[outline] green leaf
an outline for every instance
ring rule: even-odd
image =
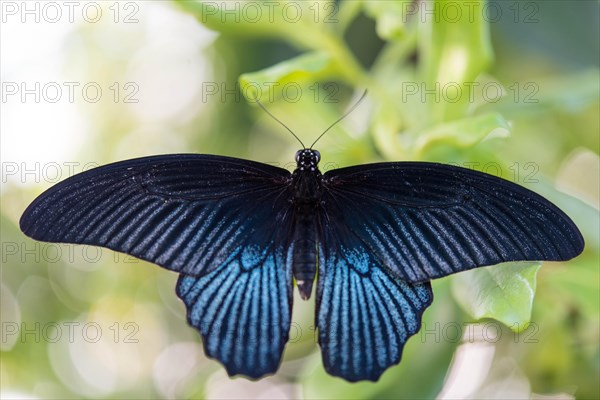
[[[259,2],[255,1],[224,1],[220,2],[199,0],[195,1],[187,0],[174,0],[185,11],[195,16],[197,20],[209,29],[225,34],[246,37],[280,38],[301,47],[314,49],[321,48],[328,35],[324,33],[329,28],[333,28],[337,20],[334,15],[335,5],[331,1],[319,2],[311,2],[284,0]]]
[[[451,122],[438,125],[417,134],[416,138],[413,143],[412,149],[416,157],[421,157],[433,144],[443,144],[454,147],[461,148],[467,148],[475,145],[486,139],[507,137],[510,133],[510,125],[499,113],[489,113],[481,115],[458,120]]]
[[[549,296],[558,297],[568,308],[571,313],[575,307],[581,313],[591,316],[596,316],[600,315],[600,294],[598,290],[598,283],[600,280],[600,273],[598,267],[598,257],[592,254],[584,254],[580,256],[573,260],[569,261],[567,268],[548,268],[548,271],[544,270],[543,281]]]
[[[489,67],[493,59],[493,53],[489,31],[489,27],[482,11],[486,3],[484,0],[468,2],[447,2],[440,0],[420,4],[427,4],[428,13],[420,15],[427,20],[421,27],[419,38],[419,53],[422,57],[421,69],[420,73],[427,90],[441,92],[458,87],[463,93],[455,99],[438,101],[428,103],[431,121],[436,122],[448,121],[466,115],[471,100],[469,96],[464,94],[467,90],[469,84],[475,81],[478,75]]]
[[[409,2],[395,1],[371,1],[363,1],[364,13],[376,20],[376,30],[379,37],[385,40],[398,40],[404,37],[406,21],[409,14],[416,12],[418,7]]]
[[[243,2],[239,1],[226,2],[175,0],[181,8],[195,16],[197,20],[210,29],[226,34],[245,37],[262,37],[287,41],[296,47],[328,53],[336,62],[338,66],[338,78],[343,80],[352,85],[367,86],[370,79],[349,49],[341,37],[334,32],[338,20],[335,13],[336,7],[335,3],[331,1],[316,2],[290,1]]]
[[[249,100],[253,101],[257,99],[262,99],[265,95],[269,95],[268,101],[272,101],[278,97],[289,95],[288,91],[292,91],[294,96],[305,86],[335,76],[337,69],[334,61],[326,52],[312,52],[303,54],[297,57],[284,61],[265,69],[255,72],[242,74],[239,79],[240,86],[245,97]]]
[[[336,8],[337,6],[337,16],[336,14],[337,25],[336,29],[338,33],[343,34],[360,13],[361,13],[363,5],[362,4],[363,0],[357,0],[353,1],[345,1],[333,3]]]
[[[452,290],[455,298],[465,311],[475,319],[492,318],[502,322],[516,332],[520,332],[527,328],[530,321],[532,308],[536,285],[536,275],[542,263],[537,262],[521,262],[519,263],[505,263],[490,267],[475,269],[456,275],[453,280]]]
[[[252,4],[245,4],[242,2],[227,2],[176,0],[176,3],[184,10],[195,16],[197,20],[209,29],[226,34],[260,36],[272,36],[289,30],[282,18],[282,12],[272,12],[269,6],[260,2],[252,2]]]

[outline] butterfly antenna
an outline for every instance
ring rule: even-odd
[[[263,104],[257,99],[256,98],[256,102],[261,108],[264,111],[271,117],[280,124],[292,134],[299,142],[302,146],[303,149],[306,149],[306,147],[296,134],[287,126],[270,112],[269,112]]]
[[[313,143],[310,147],[309,149],[311,149],[331,128],[341,121],[351,113],[362,101],[366,96],[367,95],[367,91],[365,88],[365,90],[361,96],[352,107],[339,118],[324,131]]]

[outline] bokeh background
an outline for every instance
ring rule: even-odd
[[[1,323],[0,393],[3,398],[534,398],[600,398],[599,303],[599,12],[597,1],[407,2],[397,1],[277,2],[108,1],[88,2],[2,1],[0,33],[2,96],[0,116],[2,181],[1,198]],[[154,154],[188,152],[230,155],[290,167],[299,144],[246,97],[256,96],[306,142],[310,143],[368,87],[367,101],[319,142],[324,169],[380,160],[435,160],[482,170],[522,184],[551,199],[575,220],[586,238],[586,251],[572,262],[497,266],[434,281],[435,303],[425,312],[423,330],[407,343],[401,364],[387,371],[378,383],[350,384],[324,373],[314,332],[314,299],[306,303],[295,297],[291,337],[279,373],[257,382],[228,377],[220,365],[204,356],[199,335],[186,324],[183,305],[174,294],[176,274],[104,248],[36,243],[20,233],[17,222],[25,207],[44,190],[72,174],[113,161]]]

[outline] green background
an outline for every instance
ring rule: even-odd
[[[80,114],[90,127],[71,160],[101,164],[148,154],[188,152],[230,155],[290,167],[298,142],[252,103],[256,93],[270,111],[280,118],[306,143],[310,143],[368,88],[368,96],[353,114],[336,126],[316,146],[322,154],[322,169],[385,160],[424,160],[446,162],[488,172],[519,183],[547,197],[573,218],[587,240],[583,255],[567,263],[500,265],[434,281],[435,303],[425,312],[423,329],[408,342],[400,365],[389,369],[377,383],[350,384],[324,373],[313,331],[314,299],[303,303],[295,293],[292,334],[279,373],[258,382],[228,378],[218,363],[203,356],[199,335],[185,324],[184,308],[174,294],[175,274],[120,254],[77,246],[37,244],[21,235],[17,222],[26,205],[51,184],[47,180],[32,184],[7,183],[2,191],[2,347],[0,373],[3,395],[50,398],[431,398],[441,394],[471,398],[529,398],[538,394],[598,399],[600,366],[599,338],[599,84],[598,3],[590,1],[487,2],[305,1],[288,6],[286,1],[228,3],[233,10],[225,14],[221,2],[153,2],[173,14],[218,33],[205,46],[189,49],[210,71],[210,80],[194,81],[196,107],[155,124],[141,123],[134,110],[123,102],[107,101],[81,106]],[[148,30],[160,40],[160,25],[149,23],[151,2],[138,2],[140,22],[113,32],[110,24],[82,24],[65,36],[63,69],[87,82],[126,82],[132,53],[148,39]],[[163,93],[167,99],[179,95],[167,82]],[[152,55],[169,66],[170,52]],[[111,3],[101,3],[108,16]]]

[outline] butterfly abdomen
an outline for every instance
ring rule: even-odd
[[[306,204],[298,206],[295,220],[292,240],[294,248],[293,253],[293,275],[296,280],[299,292],[302,299],[307,300],[311,296],[312,286],[316,272],[316,259],[317,239],[315,219],[314,206]]]

